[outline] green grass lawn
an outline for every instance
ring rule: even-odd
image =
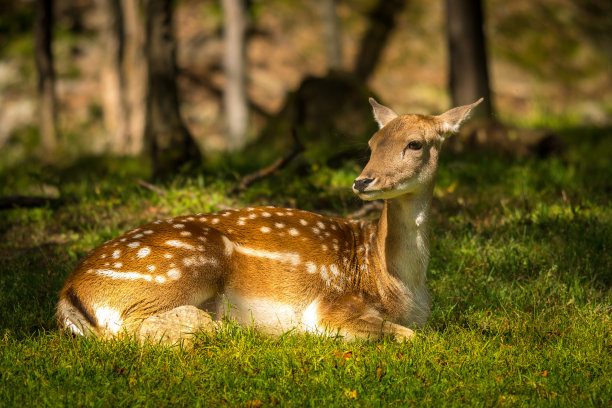
[[[12,168],[0,168],[0,195],[59,193],[65,202],[53,207],[8,210],[0,213],[0,406],[262,406],[442,406],[467,404],[481,406],[610,406],[612,402],[612,212],[609,201],[612,194],[612,129],[560,128],[566,146],[563,154],[545,159],[501,157],[491,152],[443,153],[433,205],[429,285],[434,308],[429,323],[412,342],[397,343],[392,340],[350,342],[289,333],[274,339],[228,322],[218,333],[200,334],[191,349],[138,346],[129,342],[64,337],[58,331],[53,314],[59,290],[78,259],[90,249],[132,227],[161,217],[257,204],[297,207],[330,215],[347,215],[361,206],[348,187],[361,168],[357,161],[348,161],[338,169],[303,157],[273,178],[265,180],[238,196],[226,195],[244,167],[237,158],[218,161],[200,174],[189,172],[164,185],[164,195],[141,188],[133,178],[147,178],[146,162],[93,157],[63,168],[44,168],[31,161]]]

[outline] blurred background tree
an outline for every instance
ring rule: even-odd
[[[611,39],[612,6],[608,2],[561,0],[505,2],[494,0],[424,1],[334,0],[212,1],[184,0],[175,4],[169,1],[63,0],[34,2],[19,0],[0,4],[0,142],[5,167],[25,159],[35,151],[52,152],[59,143],[63,161],[87,154],[137,155],[147,151],[155,175],[170,173],[188,162],[197,162],[201,155],[246,148],[245,158],[262,149],[270,158],[285,153],[292,142],[291,128],[299,128],[302,142],[321,145],[309,150],[325,161],[334,156],[332,151],[356,149],[373,130],[366,96],[376,95],[400,112],[441,112],[455,104],[468,103],[483,95],[489,105],[475,113],[516,124],[543,124],[555,117],[575,123],[609,124],[612,110]],[[35,88],[34,74],[41,79]]]
[[[39,117],[38,126],[40,138],[40,144],[41,156],[48,160],[53,158],[56,153],[57,143],[56,120],[57,109],[56,92],[56,87],[53,52],[52,51],[52,33],[54,20],[53,15],[53,0],[40,0],[35,2],[35,21],[34,25],[35,53],[36,66],[38,74],[38,95]]]
[[[446,16],[449,53],[449,87],[453,106],[467,105],[483,97],[484,100],[474,112],[473,117],[490,118],[493,113],[489,80],[488,58],[486,50],[482,4],[481,0],[446,0]]]
[[[148,79],[146,107],[145,137],[152,163],[153,177],[158,177],[173,173],[182,166],[188,163],[199,161],[201,155],[198,147],[184,123],[179,110],[179,101],[176,83],[177,72],[175,58],[175,52],[176,46],[173,29],[173,0],[146,0],[145,5],[146,27],[146,58],[148,69]]]

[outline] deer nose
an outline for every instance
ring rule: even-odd
[[[362,192],[376,179],[372,178],[363,178],[359,179],[356,179],[354,182],[353,188],[360,192]]]

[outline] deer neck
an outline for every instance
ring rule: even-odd
[[[377,254],[386,272],[400,279],[406,286],[414,288],[421,286],[425,283],[425,277],[429,261],[429,240],[428,236],[430,207],[433,190],[433,183],[420,191],[412,194],[408,194],[385,201],[381,217],[378,222],[376,234],[376,240]]]

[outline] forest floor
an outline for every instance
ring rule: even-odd
[[[40,208],[3,210],[0,215],[0,406],[374,406],[450,406],[466,404],[480,406],[609,406],[612,401],[612,292],[611,129],[576,127],[558,123],[555,128],[564,140],[564,152],[545,158],[501,156],[491,152],[443,152],[433,204],[430,266],[427,278],[434,309],[426,327],[409,343],[390,340],[353,342],[289,333],[275,338],[229,323],[216,333],[200,333],[192,348],[138,347],[135,343],[68,337],[59,333],[54,314],[60,288],[76,262],[92,248],[134,226],[168,216],[259,204],[295,207],[331,215],[344,216],[362,207],[349,188],[363,162],[349,159],[336,169],[303,154],[284,170],[237,195],[227,194],[247,167],[238,155],[208,162],[206,169],[188,169],[170,182],[158,184],[161,192],[144,188],[135,180],[148,178],[148,163],[140,159],[90,157],[63,167],[46,167],[35,161],[0,170],[0,197],[19,193],[55,195],[63,201]],[[262,164],[250,156],[252,168]]]

